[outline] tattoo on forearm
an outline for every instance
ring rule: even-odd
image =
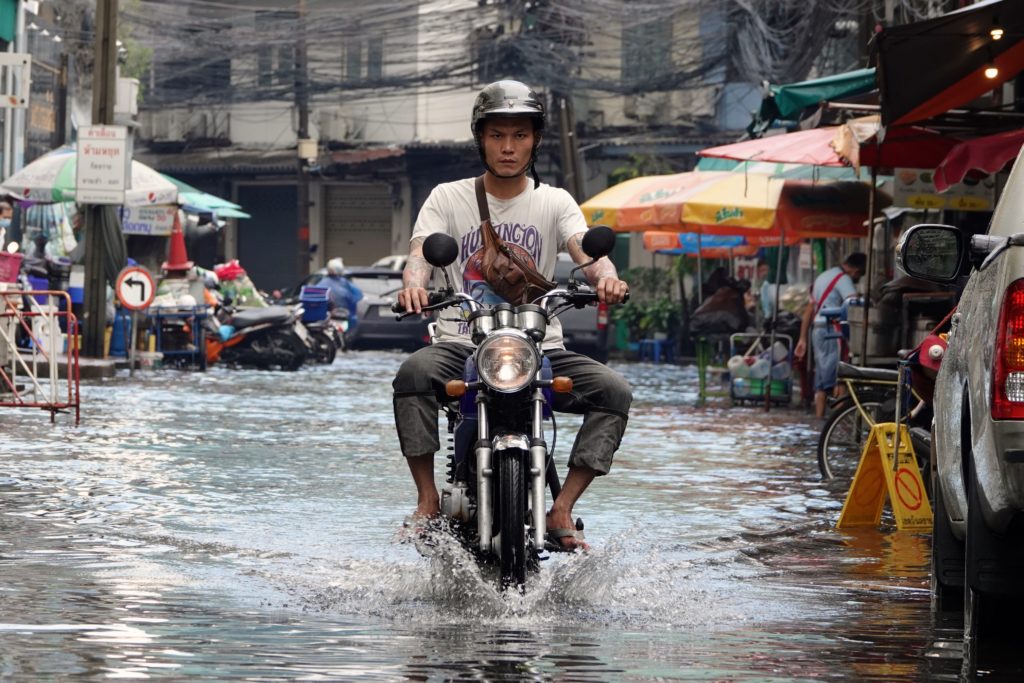
[[[608,277],[618,279],[617,271],[613,263],[607,257],[603,257],[584,270],[587,277],[590,282],[595,285],[603,278]]]
[[[408,259],[403,274],[403,283],[406,288],[420,287],[424,288],[429,285],[432,273],[432,267],[423,256],[411,255]]]

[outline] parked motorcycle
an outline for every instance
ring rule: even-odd
[[[327,317],[321,320],[303,323],[309,332],[312,358],[317,363],[329,365],[333,363],[338,352],[346,350],[345,332],[348,324],[348,312],[342,308],[331,311]]]
[[[597,293],[571,278],[567,286],[551,290],[534,302],[514,307],[506,302],[489,307],[454,289],[445,272],[446,288],[430,294],[425,312],[458,306],[469,310],[470,331],[476,350],[466,361],[463,377],[448,381],[445,392],[453,401],[446,405],[451,445],[448,456],[447,480],[441,490],[441,513],[456,536],[482,563],[498,566],[501,588],[525,589],[527,573],[538,569],[543,552],[563,550],[546,542],[545,486],[557,498],[561,484],[544,433],[544,420],[551,415],[552,392],[571,392],[573,383],[569,377],[553,377],[550,364],[541,346],[549,320],[568,309],[598,303]],[[423,244],[424,257],[436,268],[442,269],[454,261],[459,249],[454,239],[444,234],[431,234]],[[610,228],[596,227],[585,233],[583,250],[593,261],[611,252],[616,238]],[[408,315],[397,303],[391,308],[402,318]]]
[[[263,369],[297,370],[305,363],[311,352],[312,341],[309,333],[301,321],[301,307],[271,306],[260,308],[248,308],[236,310],[227,301],[217,306],[215,315],[207,318],[206,355],[208,364],[219,362]]]

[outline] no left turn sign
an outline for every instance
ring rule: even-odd
[[[155,295],[155,285],[153,277],[145,268],[138,266],[129,266],[121,271],[118,277],[115,289],[117,297],[122,306],[129,310],[141,310],[147,308],[151,303]]]

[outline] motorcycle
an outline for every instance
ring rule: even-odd
[[[611,252],[616,238],[611,229],[600,226],[586,231],[582,247],[592,262],[575,268],[566,287],[553,289],[531,303],[514,307],[506,302],[487,307],[463,292],[456,292],[443,269],[455,260],[459,249],[453,237],[433,233],[422,246],[426,260],[445,275],[445,289],[431,293],[424,312],[458,306],[467,309],[471,335],[476,348],[466,362],[463,377],[446,382],[449,440],[447,478],[441,490],[441,514],[450,529],[479,562],[497,566],[502,590],[511,586],[523,592],[528,572],[537,572],[542,553],[563,550],[560,544],[547,543],[545,488],[556,498],[561,486],[544,433],[544,419],[550,417],[553,392],[571,392],[573,383],[569,377],[554,377],[541,345],[549,321],[565,310],[599,302],[596,291],[575,281],[574,273]],[[392,308],[399,320],[409,315],[397,302]]]
[[[276,305],[262,308],[233,309],[229,299],[216,307],[215,315],[207,318],[206,355],[208,365],[222,360],[226,363],[265,369],[277,368],[293,371],[301,367],[309,357],[312,340],[309,333],[301,321],[301,308]]]
[[[345,334],[348,323],[348,312],[343,309],[331,310],[328,316],[321,320],[303,323],[309,332],[310,340],[310,349],[314,362],[329,365],[333,363],[339,351],[344,352],[346,348]]]

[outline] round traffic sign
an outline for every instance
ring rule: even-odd
[[[118,277],[115,289],[118,300],[124,308],[131,310],[139,310],[149,307],[155,295],[155,285],[153,277],[146,269],[140,266],[129,266],[122,270]]]

